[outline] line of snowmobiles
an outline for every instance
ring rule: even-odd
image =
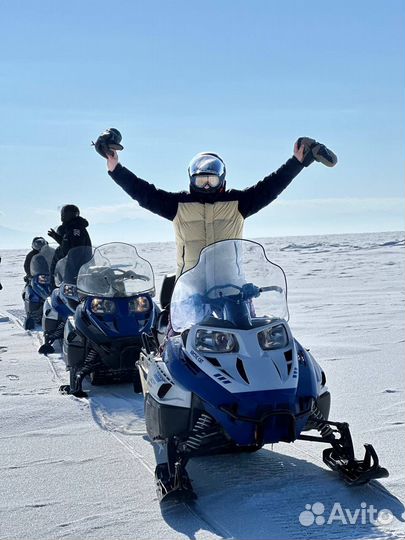
[[[87,246],[73,248],[56,265],[53,278],[56,286],[43,303],[42,318],[42,327],[44,331],[44,342],[37,352],[47,355],[55,352],[55,344],[59,343],[69,376],[69,383],[60,387],[61,393],[82,397],[88,396],[83,389],[83,380],[88,376],[92,385],[133,382],[135,392],[142,392],[137,364],[142,344],[142,332],[150,332],[160,311],[153,299],[155,292],[154,274],[150,263],[138,255],[135,246],[123,243],[108,243],[93,249]]]
[[[295,338],[288,323],[287,284],[283,269],[268,260],[263,247],[254,241],[236,239],[218,242],[203,249],[196,266],[184,273],[175,281],[173,276],[166,276],[160,294],[160,309],[153,300],[155,289],[153,272],[149,263],[139,256],[134,246],[118,243],[102,245],[91,252],[72,253],[57,269],[59,289],[45,302],[44,315],[45,342],[43,353],[52,352],[53,343],[63,335],[63,354],[70,376],[69,384],[61,388],[62,392],[84,397],[83,380],[88,374],[93,383],[102,382],[115,372],[117,380],[133,380],[135,393],[143,391],[146,429],[157,458],[155,477],[159,501],[192,499],[196,497],[186,469],[187,463],[194,457],[222,453],[255,452],[267,444],[303,440],[328,444],[322,455],[324,463],[349,485],[357,485],[388,476],[388,471],[379,465],[378,457],[372,445],[365,444],[364,459],[356,459],[348,423],[329,421],[331,397],[327,387],[325,373],[311,354]],[[60,303],[65,311],[56,309]]]

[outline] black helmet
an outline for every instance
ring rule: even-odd
[[[68,204],[68,205],[63,206],[61,210],[61,219],[62,223],[67,223],[69,222],[80,215],[80,211],[78,207],[77,206],[72,204]]]
[[[49,243],[42,237],[34,237],[32,243],[32,248],[33,250],[40,251],[42,248],[43,247]]]
[[[225,184],[226,168],[224,162],[217,154],[209,152],[202,152],[193,157],[189,164],[188,171],[191,188],[197,192],[212,193],[219,191]],[[206,185],[199,185],[198,177],[207,177]],[[212,177],[213,182],[209,181],[210,177]]]

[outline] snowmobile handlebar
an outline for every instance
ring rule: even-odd
[[[194,295],[197,297],[204,303],[211,303],[222,302],[225,300],[236,301],[247,301],[260,296],[262,292],[274,292],[282,293],[283,291],[282,287],[276,286],[258,287],[251,283],[247,283],[242,286],[238,286],[230,283],[229,284],[217,285],[210,288],[205,295]],[[223,295],[222,290],[228,288],[237,289],[240,293],[229,295]],[[218,290],[219,290],[219,297],[216,298],[209,295]]]
[[[269,287],[264,287],[260,288],[260,292],[274,292],[283,293],[283,289],[281,287],[277,286],[267,286]]]

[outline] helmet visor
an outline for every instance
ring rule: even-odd
[[[191,179],[192,184],[197,188],[201,189],[208,185],[209,187],[214,188],[218,187],[221,183],[219,176],[215,175],[196,175],[198,176],[193,176]]]
[[[199,154],[192,159],[189,165],[189,173],[190,177],[198,175],[214,175],[222,178],[225,173],[225,167],[223,162],[217,157],[212,155],[206,154]]]

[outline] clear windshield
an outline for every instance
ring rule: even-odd
[[[80,268],[77,280],[77,287],[79,291],[87,295],[102,297],[126,297],[144,293],[154,294],[155,288],[153,271],[150,263],[138,255],[135,246],[123,243],[109,243],[96,248],[90,261],[86,263]]]
[[[55,283],[58,287],[63,282],[67,284],[76,284],[79,271],[82,266],[92,258],[93,250],[91,246],[79,246],[69,250],[68,254],[56,264],[54,276]]]
[[[246,240],[226,240],[211,245],[202,250],[197,265],[179,277],[175,286],[171,302],[171,323],[175,332],[181,332],[195,324],[210,320],[212,322],[228,321],[234,323],[242,318],[243,312],[248,312],[256,317],[266,316],[272,318],[282,318],[288,320],[287,287],[285,275],[282,268],[270,262],[267,258],[263,247],[258,243]]]
[[[56,250],[48,245],[42,247],[39,253],[32,258],[30,264],[30,270],[31,276],[34,276],[42,274],[50,274],[50,267]]]

